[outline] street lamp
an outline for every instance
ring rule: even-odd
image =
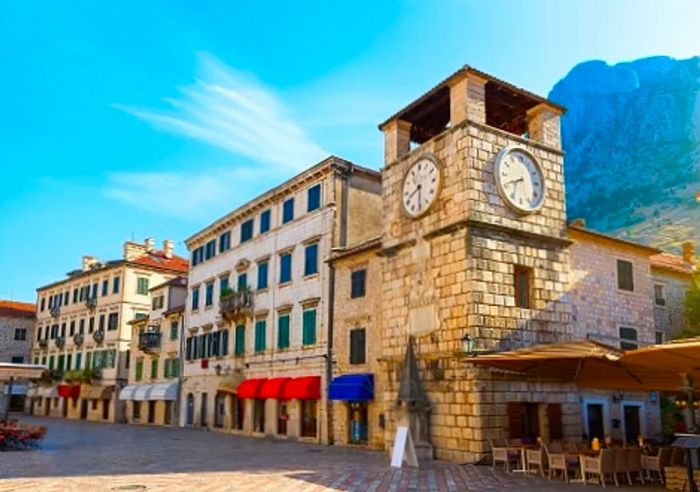
[[[468,334],[466,334],[461,338],[462,344],[462,350],[467,356],[472,357],[475,355],[475,339]]]

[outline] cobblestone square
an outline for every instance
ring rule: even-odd
[[[459,465],[437,461],[422,469],[391,470],[388,456],[381,453],[341,447],[311,445],[268,439],[257,439],[189,429],[98,423],[21,416],[24,423],[48,425],[49,432],[42,449],[34,451],[11,451],[0,453],[0,491],[106,491],[110,490],[187,491],[359,491],[485,491],[516,490],[520,492],[568,490],[587,490],[582,486],[505,473],[486,466]],[[644,490],[662,490],[659,486]],[[641,490],[638,485],[629,489]]]

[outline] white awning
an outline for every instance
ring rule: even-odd
[[[134,391],[132,396],[132,400],[139,401],[143,401],[147,400],[148,392],[151,386],[152,385],[143,384],[145,385],[136,385],[136,389]]]
[[[28,391],[28,385],[26,384],[14,383],[12,386],[12,395],[26,395]],[[9,384],[6,383],[4,389],[4,393],[5,395],[9,394]]]
[[[47,368],[46,366],[42,365],[15,363],[4,363],[0,363],[0,381],[6,381],[12,378],[38,379]]]
[[[141,385],[128,385],[126,386],[120,390],[119,396],[119,400],[133,400],[133,396],[136,389]]]
[[[162,383],[150,385],[147,397],[148,400],[164,400],[173,401],[177,400],[178,387],[177,382],[173,382],[169,383]]]

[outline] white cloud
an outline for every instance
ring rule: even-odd
[[[210,55],[202,54],[199,58],[199,74],[194,84],[179,88],[180,97],[163,99],[169,107],[164,110],[147,109],[124,105],[114,106],[164,131],[177,134],[215,146],[254,163],[245,168],[235,167],[228,169],[201,169],[196,173],[187,172],[121,173],[112,174],[105,193],[109,196],[134,205],[170,215],[198,216],[213,204],[220,203],[235,188],[240,190],[245,183],[251,184],[257,179],[272,177],[277,182],[293,173],[299,172],[324,158],[328,154],[307,136],[299,124],[290,117],[287,109],[274,92],[247,74],[232,69]],[[240,197],[239,202],[252,197]]]

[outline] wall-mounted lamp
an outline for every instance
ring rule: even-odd
[[[475,339],[468,334],[465,334],[461,340],[462,344],[462,350],[467,356],[472,357],[475,355]]]

